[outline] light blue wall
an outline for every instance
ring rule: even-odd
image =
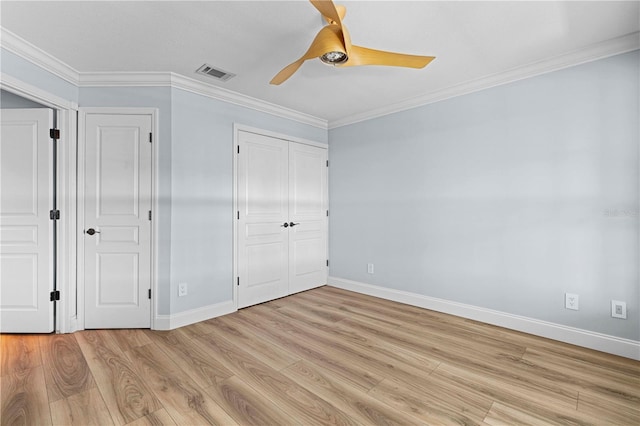
[[[454,301],[636,340],[640,340],[638,245],[639,162],[639,55],[637,51],[336,129],[330,131],[330,252],[332,276]],[[610,299],[626,301],[629,315],[627,321],[610,318]],[[564,292],[580,294],[580,311],[564,310]],[[375,275],[367,274],[367,263],[374,263]]]
[[[160,211],[156,213],[159,230],[158,253],[158,269],[159,273],[157,279],[158,295],[158,314],[166,315],[171,313],[170,295],[171,243],[171,175],[172,171],[171,156],[171,112],[172,108],[171,91],[170,87],[81,87],[79,101],[79,107],[135,107],[158,108],[159,135],[156,135],[157,151],[159,166],[159,176],[158,187]]]
[[[314,127],[177,89],[172,89],[172,159],[171,308],[174,313],[231,300],[233,279],[233,232],[233,124],[237,123],[324,143],[327,141],[327,131]],[[188,296],[178,298],[178,283],[188,283]]]
[[[35,87],[41,88],[52,94],[64,99],[75,102],[77,101],[79,91],[77,86],[59,77],[8,51],[0,47],[0,62],[2,73],[12,76]]]

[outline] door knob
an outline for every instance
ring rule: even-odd
[[[289,225],[289,226],[293,227],[297,225],[299,225],[299,223],[290,222]]]
[[[285,228],[289,227],[289,223],[286,223],[286,222],[282,225],[281,226],[281,227],[285,227]]]
[[[100,233],[100,231],[96,231],[95,229],[91,228],[89,228],[89,229],[85,231],[88,235],[93,235],[97,233]]]

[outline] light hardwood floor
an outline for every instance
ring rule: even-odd
[[[1,423],[32,425],[65,424],[193,425],[204,424],[242,425],[383,424],[552,424],[640,425],[640,362],[601,353],[455,317],[329,287],[323,287],[168,332],[144,330],[102,330],[63,335],[0,335],[1,363]]]

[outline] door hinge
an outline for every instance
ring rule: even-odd
[[[327,258],[326,263],[327,268],[329,265],[329,261]]]
[[[237,152],[239,155],[240,151],[240,147],[238,144],[237,148]]]
[[[60,218],[60,211],[58,210],[50,210],[50,220],[59,220]]]
[[[240,284],[240,281],[238,276],[237,278],[237,286],[241,285]]]
[[[326,215],[328,218],[329,214],[329,210],[326,210]]]
[[[152,220],[152,212],[150,209],[148,212],[148,220]]]
[[[50,292],[50,301],[59,301],[60,299],[60,292],[59,290],[55,290],[55,291]]]
[[[56,140],[60,139],[60,130],[58,129],[50,129],[50,138]]]
[[[149,143],[152,143],[152,133],[149,133]]]
[[[151,289],[148,289],[148,299],[151,299]]]
[[[329,160],[327,160],[326,163],[326,167],[329,167]]]
[[[237,211],[237,218],[239,221],[240,217],[240,213],[241,212]]]

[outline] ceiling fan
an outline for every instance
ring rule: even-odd
[[[270,84],[279,85],[291,77],[306,60],[318,58],[324,63],[336,66],[345,67],[367,65],[376,65],[418,68],[423,68],[436,58],[432,56],[425,56],[409,55],[383,51],[352,45],[348,31],[342,22],[346,13],[346,8],[340,5],[336,6],[331,0],[310,0],[313,6],[321,13],[328,24],[319,31],[308,50],[301,58],[285,67],[271,80]]]

